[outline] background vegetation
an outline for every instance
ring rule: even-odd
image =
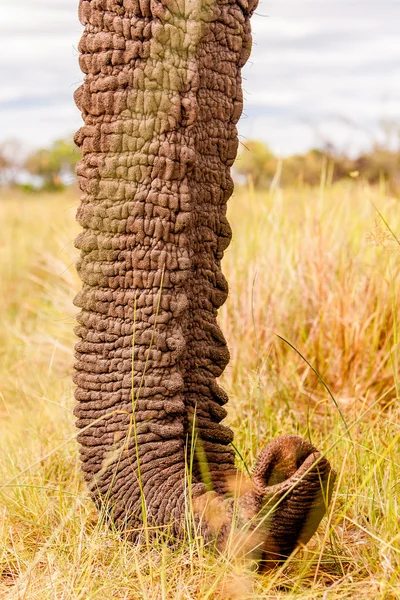
[[[242,146],[234,168],[236,182],[249,184],[257,189],[275,189],[281,187],[307,187],[319,185],[323,172],[328,185],[342,180],[358,179],[371,184],[384,184],[392,194],[400,194],[400,151],[393,142],[393,124],[390,137],[392,143],[374,143],[370,150],[361,153],[355,157],[348,156],[328,144],[323,149],[313,149],[303,154],[294,155],[283,158],[276,156],[264,142],[257,140],[247,140]],[[56,140],[50,147],[27,152],[17,140],[8,140],[0,144],[0,186],[18,188],[26,192],[45,191],[59,191],[75,182],[75,167],[80,158],[80,152],[71,138]]]
[[[372,184],[386,182],[390,191],[395,194],[400,191],[400,152],[396,149],[391,149],[385,144],[374,144],[370,150],[362,153],[355,157],[348,156],[328,145],[325,149],[313,149],[303,154],[290,156],[283,159],[276,156],[262,141],[250,140],[243,145],[235,165],[235,169],[238,174],[246,177],[256,188],[265,189],[280,187],[301,186],[314,186],[319,184],[323,172],[328,184],[339,181],[359,178],[363,181]]]
[[[75,167],[80,158],[80,152],[73,142],[71,137],[54,141],[49,148],[41,148],[27,153],[18,140],[7,140],[0,144],[0,186],[10,188],[17,188],[26,192],[53,191],[61,191],[75,182]]]
[[[229,218],[235,235],[222,265],[232,290],[219,318],[233,356],[222,381],[230,396],[228,423],[236,430],[235,443],[249,466],[263,445],[280,433],[300,433],[324,450],[339,474],[331,508],[313,541],[278,570],[267,575],[257,574],[232,551],[223,557],[206,551],[198,537],[179,548],[160,543],[147,544],[145,535],[139,547],[125,542],[99,519],[82,481],[75,437],[72,383],[75,310],[71,301],[80,284],[74,271],[77,195],[73,188],[56,195],[42,192],[30,197],[15,189],[1,191],[0,275],[2,299],[0,313],[0,457],[0,597],[32,600],[177,599],[225,600],[238,598],[332,600],[348,598],[394,600],[400,597],[400,409],[399,398],[400,218],[399,201],[388,182],[370,186],[360,177],[344,177],[337,184],[327,161],[316,186],[309,188],[303,176],[295,185],[282,187],[285,166],[271,182],[264,173],[258,182],[254,173],[230,201]],[[258,155],[275,161],[262,147]],[[51,181],[42,170],[43,186]],[[293,345],[297,351],[279,338],[277,333]]]

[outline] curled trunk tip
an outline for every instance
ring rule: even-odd
[[[195,502],[195,508],[199,514],[208,536],[215,538],[220,549],[225,549],[233,544],[235,553],[249,557],[258,562],[265,570],[281,563],[298,547],[307,543],[317,530],[330,502],[336,475],[329,462],[316,448],[303,438],[293,435],[284,435],[273,440],[259,455],[252,477],[244,483],[237,478],[232,486],[232,497],[222,497],[214,492],[208,492]]]

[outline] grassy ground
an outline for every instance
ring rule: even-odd
[[[73,194],[37,197],[5,197],[0,199],[0,419],[0,597],[31,600],[62,599],[247,599],[395,599],[400,597],[400,440],[399,367],[400,247],[378,213],[377,208],[395,234],[400,232],[400,201],[355,182],[331,188],[254,194],[250,189],[236,194],[230,203],[230,220],[235,234],[223,265],[232,292],[219,317],[233,357],[222,381],[230,396],[229,422],[236,430],[236,444],[250,466],[261,446],[280,433],[301,433],[325,451],[338,472],[338,482],[330,510],[313,541],[280,569],[267,575],[258,575],[231,556],[215,556],[203,550],[200,539],[174,550],[161,542],[153,547],[129,545],[100,523],[81,480],[74,429],[72,373],[74,308],[71,301],[79,284],[73,268],[76,198]]]

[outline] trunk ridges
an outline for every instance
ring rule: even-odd
[[[231,430],[222,424],[226,395],[216,382],[230,359],[226,343],[216,319],[229,290],[221,269],[221,260],[232,236],[226,217],[226,204],[234,188],[229,171],[237,153],[237,122],[242,111],[241,68],[249,56],[251,41],[249,19],[254,7],[245,0],[174,1],[80,0],[80,18],[85,27],[79,48],[85,79],[75,96],[85,123],[75,138],[84,155],[77,169],[82,196],[77,218],[83,230],[75,242],[81,253],[77,267],[84,286],[74,301],[79,308],[76,351],[76,413],[83,471],[98,505],[106,504],[117,525],[139,528],[143,520],[142,494],[145,498],[147,523],[153,526],[173,525],[173,531],[180,535],[186,499],[185,477],[192,444],[196,446],[191,491],[196,498],[212,487],[217,493],[226,493],[235,474]],[[243,513],[256,515],[262,504],[255,493],[242,501]]]
[[[227,475],[233,474],[232,432],[221,424],[226,397],[215,381],[229,361],[226,343],[216,322],[217,310],[225,300],[228,289],[219,264],[230,239],[230,229],[225,216],[226,204],[233,188],[229,170],[237,150],[236,124],[241,112],[240,69],[249,45],[248,17],[238,4],[196,3],[144,3],[91,0],[80,2],[80,15],[85,28],[79,47],[86,80],[75,96],[86,124],[75,137],[84,154],[77,173],[83,194],[77,218],[83,229],[76,243],[82,254],[77,267],[84,286],[75,302],[80,308],[75,383],[83,470],[97,500],[108,500],[116,520],[134,513],[141,519],[140,486],[145,495],[151,522],[161,525],[170,520],[171,508],[182,502],[186,443],[190,448],[193,429],[213,487],[223,491]],[[200,481],[201,470],[195,459],[193,482]],[[134,333],[134,358],[132,362],[132,337]],[[225,21],[231,25],[227,35]],[[140,485],[137,458],[140,463]]]

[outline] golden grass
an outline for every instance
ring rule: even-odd
[[[0,199],[0,275],[1,287],[0,332],[0,597],[31,600],[62,599],[199,599],[206,600],[299,598],[329,600],[349,598],[392,600],[400,597],[400,448],[399,367],[400,248],[373,205],[377,207],[395,234],[400,232],[400,201],[357,183],[350,183],[318,189],[296,189],[259,194],[249,190],[238,191],[230,203],[229,216],[234,235],[223,265],[232,292],[219,317],[233,356],[222,381],[230,396],[229,421],[236,431],[235,443],[249,467],[263,444],[280,433],[301,433],[326,452],[339,474],[331,508],[312,543],[275,572],[260,576],[231,556],[213,555],[204,549],[199,537],[182,547],[171,548],[164,542],[131,546],[99,521],[81,479],[74,429],[72,374],[75,309],[71,302],[79,283],[73,267],[75,254],[72,241],[77,232],[74,217],[77,201],[73,193],[41,197],[7,196]]]

